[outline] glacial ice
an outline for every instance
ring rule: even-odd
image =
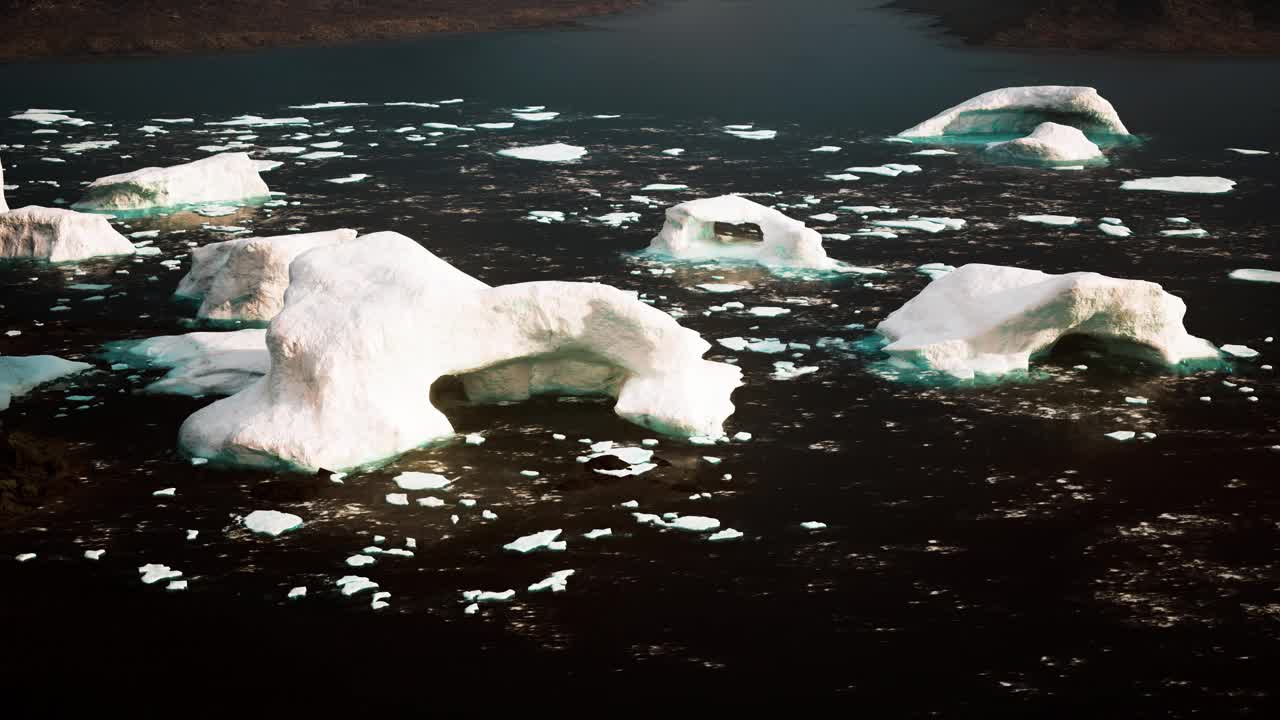
[[[133,254],[135,249],[132,243],[113,228],[105,217],[65,209],[28,206],[14,210],[4,211],[3,190],[0,190],[0,258],[34,258],[56,263],[81,261],[92,257]]]
[[[688,201],[668,208],[661,232],[651,240],[649,251],[684,259],[721,258],[752,261],[769,266],[831,270],[837,268],[837,263],[826,256],[820,234],[780,212],[737,195],[724,196]],[[760,228],[763,240],[758,243],[724,243],[715,234],[715,223],[754,224]]]
[[[877,331],[889,341],[883,349],[897,359],[964,379],[1026,369],[1032,357],[1048,351],[1065,335],[1087,335],[1109,342],[1112,352],[1133,355],[1175,366],[1185,360],[1219,357],[1212,344],[1188,334],[1181,323],[1187,307],[1182,301],[1151,282],[1116,279],[1093,273],[1050,274],[1018,268],[970,263],[936,280],[878,325]]]
[[[51,355],[21,356],[0,355],[0,411],[8,409],[13,398],[23,396],[40,385],[60,378],[90,370],[92,366],[86,363],[70,361]]]
[[[170,167],[151,167],[126,173],[99,178],[89,185],[85,196],[71,207],[88,210],[133,210],[221,201],[242,201],[268,197],[270,191],[259,175],[252,159],[246,153],[225,153]]]
[[[898,134],[900,138],[931,138],[960,135],[1025,134],[1047,121],[1067,124],[1087,133],[1111,135],[1129,135],[1128,131],[1112,105],[1093,88],[1064,86],[1025,86],[993,90],[974,97]]]
[[[1254,269],[1246,268],[1233,270],[1229,274],[1229,278],[1246,281],[1261,282],[1280,283],[1280,271],[1260,269]]]
[[[447,418],[428,402],[430,384],[443,375],[459,375],[472,402],[514,401],[545,393],[615,395],[615,412],[623,418],[672,435],[721,434],[722,423],[733,410],[729,395],[741,383],[739,368],[701,359],[709,344],[663,312],[638,301],[633,294],[595,283],[535,282],[492,288],[448,265],[413,240],[388,231],[309,251],[292,262],[284,310],[271,321],[266,343],[270,353],[266,375],[237,394],[201,409],[183,424],[179,443],[189,454],[248,466],[342,469],[395,456],[429,441],[454,435]]]
[[[303,519],[297,515],[271,510],[256,510],[245,516],[242,521],[245,528],[254,533],[268,535],[274,537],[303,526]]]
[[[179,283],[174,295],[202,301],[196,317],[211,320],[234,320],[267,322],[284,307],[285,293],[289,284],[289,266],[295,258],[308,250],[353,240],[357,234],[353,229],[339,229],[322,232],[263,237],[249,237],[214,243],[193,249],[191,253],[191,268]]]
[[[498,155],[520,159],[548,162],[563,162],[576,160],[588,154],[585,148],[561,143],[554,143],[546,145],[536,146],[514,147],[497,151]]]
[[[1121,185],[1121,189],[1135,191],[1154,191],[1174,193],[1220,194],[1230,192],[1235,185],[1235,181],[1219,177],[1187,176],[1173,176],[1140,179],[1124,181]]]
[[[986,156],[1012,162],[1053,163],[1071,163],[1098,160],[1104,157],[1101,149],[1076,128],[1051,122],[1045,122],[1036,127],[1034,131],[1025,137],[1009,141],[990,143],[983,149]]]

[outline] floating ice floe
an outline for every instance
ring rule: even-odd
[[[662,154],[675,157],[680,155],[685,152],[685,148],[671,148],[662,150]]]
[[[536,210],[534,211],[529,211],[526,217],[535,222],[546,224],[557,222],[563,222],[565,219],[565,213],[561,211]]]
[[[750,289],[750,286],[737,284],[723,283],[706,283],[695,286],[699,289],[713,293],[728,293],[737,292],[743,290]]]
[[[593,540],[612,535],[612,531],[611,528],[600,528],[591,530],[583,534],[584,538]]]
[[[840,206],[839,209],[853,212],[863,216],[873,214],[895,214],[899,212],[899,208],[894,208],[887,206]]]
[[[1238,154],[1251,156],[1266,155],[1270,154],[1270,151],[1252,149],[1236,148],[1227,148],[1227,150]]]
[[[596,216],[594,219],[613,227],[619,227],[640,220],[640,214],[635,212],[615,212],[600,216]]]
[[[890,163],[880,166],[857,166],[845,168],[845,172],[850,173],[858,173],[871,174],[889,177],[895,177],[902,174],[908,174],[921,172],[922,168],[918,165]]]
[[[563,162],[577,160],[588,154],[585,148],[561,143],[554,143],[549,145],[517,147],[497,151],[498,155],[520,159],[547,162]]]
[[[1045,215],[1021,215],[1018,219],[1025,222],[1055,226],[1071,226],[1077,224],[1080,219],[1073,216]]]
[[[807,530],[815,530],[824,529],[828,527],[826,523],[818,521],[807,521],[800,523],[801,527]]]
[[[81,153],[89,150],[102,149],[116,146],[120,143],[115,140],[98,140],[96,141],[85,141],[77,143],[65,144],[61,145],[63,150],[70,153]]]
[[[726,528],[708,536],[707,540],[711,542],[720,542],[740,539],[745,535],[741,532],[732,528]]]
[[[358,107],[366,107],[370,103],[362,102],[332,101],[327,101],[304,105],[292,105],[288,107],[291,109],[334,109]]]
[[[124,362],[130,366],[169,368],[168,375],[143,388],[145,392],[196,396],[209,395],[227,395],[237,393],[263,376],[270,366],[270,357],[266,349],[266,331],[261,329],[245,329],[231,332],[198,332],[175,336],[160,336],[138,341],[126,341],[108,344],[105,353],[109,359]]]
[[[92,369],[88,363],[70,361],[51,355],[23,356],[14,356],[0,355],[0,411],[6,410],[10,405],[13,398],[22,396],[42,384]]]
[[[1135,191],[1154,191],[1176,193],[1220,194],[1229,192],[1237,185],[1235,181],[1220,177],[1210,176],[1173,176],[1140,179],[1124,181],[1121,185],[1121,189]]]
[[[1186,229],[1164,230],[1160,231],[1160,235],[1164,237],[1184,237],[1203,238],[1209,235],[1208,231],[1199,228],[1193,229]]]
[[[417,472],[405,472],[398,475],[394,480],[395,484],[402,490],[415,491],[444,489],[451,485],[452,481],[441,475],[433,473]]]
[[[922,219],[916,219],[914,220],[881,220],[873,221],[872,224],[879,227],[884,227],[896,229],[917,230],[923,231],[931,234],[935,234],[949,228],[946,224],[934,222]],[[863,235],[873,235],[873,232],[859,232]],[[897,236],[889,232],[889,234],[893,236],[887,239]]]
[[[1065,86],[1028,86],[998,89],[976,96],[900,133],[899,138],[932,138],[961,135],[1024,134],[1049,121],[1069,125],[1086,133],[1123,136],[1129,134],[1113,106],[1093,88]]]
[[[944,149],[927,149],[909,153],[913,156],[940,156],[957,155],[960,153]]]
[[[1247,268],[1233,270],[1227,275],[1233,279],[1247,281],[1257,282],[1280,283],[1280,271],[1260,269],[1251,269]]]
[[[562,532],[561,528],[544,531],[521,537],[503,546],[503,549],[524,554],[543,548],[555,550],[558,538]],[[558,543],[563,546],[563,542]]]
[[[241,115],[228,121],[204,123],[213,126],[234,126],[267,127],[289,125],[304,125],[311,123],[306,117],[271,118],[266,118],[254,115]],[[179,120],[171,121],[157,119],[158,122],[183,122]]]
[[[539,122],[551,120],[557,117],[561,113],[553,111],[548,111],[544,112],[513,112],[512,114],[515,118],[526,121]]]
[[[452,437],[453,431],[446,417],[426,401],[431,383],[443,375],[459,375],[472,402],[514,401],[545,393],[615,395],[615,412],[624,418],[672,435],[717,434],[733,408],[728,396],[740,383],[740,369],[701,359],[709,344],[663,312],[638,301],[633,293],[589,283],[535,282],[492,288],[452,267],[410,239],[395,233],[377,233],[313,250],[293,260],[284,310],[272,321],[266,342],[270,352],[267,375],[232,397],[206,407],[187,419],[180,432],[180,444],[192,455],[257,466],[342,469],[394,456],[431,440]]]
[[[95,561],[100,560],[106,551],[102,549],[97,549],[95,550],[88,550],[84,551],[83,556],[86,559]]]
[[[1119,224],[1115,224],[1103,222],[1099,224],[1098,228],[1105,234],[1115,237],[1130,237],[1132,234],[1132,230],[1126,226]]]
[[[336,585],[344,596],[351,596],[367,590],[375,589],[379,587],[378,583],[372,581],[368,578],[360,576],[352,576],[348,575],[342,577],[336,581]]]
[[[242,521],[245,528],[251,532],[275,537],[303,526],[303,519],[297,515],[271,510],[258,510],[250,513],[244,517]]]
[[[325,181],[336,184],[347,184],[362,181],[372,176],[367,174],[359,173],[355,173],[344,177],[328,179]]]
[[[778,380],[790,380],[800,376],[816,372],[820,369],[816,366],[797,367],[794,362],[784,361],[779,361],[774,363],[774,370],[772,374],[773,379]]]
[[[99,178],[89,185],[85,195],[73,208],[91,210],[134,210],[221,201],[242,201],[269,197],[270,191],[259,175],[253,160],[246,153],[226,153],[171,167],[152,167],[126,173]]]
[[[917,270],[922,273],[928,276],[931,280],[935,280],[955,270],[955,267],[947,264],[934,262],[936,263],[929,263],[918,266]]]
[[[467,602],[478,603],[507,602],[514,598],[516,593],[514,589],[510,589],[501,592],[474,590],[462,592],[463,599]]]
[[[174,570],[167,565],[159,564],[146,564],[138,568],[143,583],[150,585],[161,581],[179,578],[184,574],[180,571]]]
[[[689,201],[667,208],[663,228],[648,247],[650,251],[684,259],[719,258],[753,261],[764,265],[825,270],[837,269],[838,264],[826,256],[820,234],[776,210],[736,195],[725,196]],[[756,225],[762,233],[762,242],[726,243],[716,235],[716,223]]]
[[[179,283],[174,295],[202,301],[196,315],[202,319],[215,320],[268,321],[282,310],[289,281],[289,267],[293,260],[308,250],[350,241],[358,235],[353,229],[340,229],[323,232],[263,237],[250,237],[208,244],[191,251],[191,268]]]
[[[132,243],[113,228],[105,217],[58,208],[31,206],[5,211],[2,189],[0,191],[0,258],[33,258],[57,263],[81,261],[92,257],[133,254],[135,249]]]
[[[1136,356],[1173,366],[1187,360],[1219,357],[1212,344],[1188,334],[1182,324],[1186,308],[1181,299],[1167,293],[1156,283],[1111,278],[1094,273],[1049,274],[1018,268],[970,263],[930,283],[923,291],[880,323],[876,330],[889,341],[884,350],[901,361],[963,378],[1025,370],[1033,357],[1048,351],[1065,335],[1087,335],[1106,342],[1112,352]]]
[[[684,184],[658,183],[652,183],[641,188],[642,191],[675,191],[688,189],[688,186]]]
[[[1105,434],[1106,437],[1119,441],[1126,441],[1134,439],[1136,435],[1135,431],[1117,431]]]
[[[778,133],[774,130],[762,129],[758,130],[752,129],[739,129],[727,127],[723,130],[728,134],[744,139],[757,140],[765,140],[774,139]]]
[[[564,592],[567,588],[567,579],[577,572],[573,569],[554,571],[550,576],[536,583],[529,585],[527,589],[530,592],[535,593],[547,591],[556,592]]]
[[[1086,137],[1084,133],[1074,127],[1051,122],[1039,124],[1028,136],[1014,140],[991,143],[985,146],[984,152],[985,156],[1013,162],[1052,163],[1077,162],[1098,160],[1104,157],[1100,148]]]
[[[287,599],[296,599],[305,597],[307,594],[307,590],[306,586],[298,586],[290,589],[287,595]]]
[[[1247,346],[1236,344],[1223,344],[1220,349],[1225,353],[1234,357],[1243,358],[1251,358],[1259,356],[1259,352]]]
[[[839,146],[833,146],[825,145],[810,149],[810,152],[815,152],[830,153],[839,152],[842,148]]]
[[[504,129],[509,129],[513,128],[515,124],[511,122],[490,122],[486,123],[478,123],[473,126],[477,128],[493,130]]]

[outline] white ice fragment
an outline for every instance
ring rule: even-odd
[[[1041,163],[1060,163],[1096,160],[1103,158],[1102,150],[1091,141],[1077,128],[1052,122],[1044,122],[1036,127],[1029,135],[1012,141],[989,143],[984,150],[985,155],[1005,161]]]
[[[376,562],[374,558],[368,555],[362,554],[358,554],[347,557],[345,561],[348,566],[355,567],[370,565]]]
[[[171,580],[166,586],[166,591],[185,591],[188,587],[188,580]]]
[[[462,592],[464,600],[471,603],[504,602],[511,600],[516,594],[514,589],[510,589],[500,592],[474,590]]]
[[[37,557],[37,553],[22,553],[15,556],[15,561],[22,563],[31,561]]]
[[[657,183],[652,183],[641,188],[642,191],[675,191],[688,189],[688,186],[683,184]]]
[[[669,521],[664,521],[663,526],[671,528],[691,532],[705,532],[714,530],[720,527],[720,521],[714,518],[702,516],[681,516]]]
[[[186,541],[194,541],[199,536],[199,530],[189,529],[186,532]]]
[[[441,507],[446,504],[442,499],[435,497],[424,497],[416,500],[417,504],[424,507]]]
[[[176,488],[171,487],[158,490],[153,492],[152,495],[159,497],[171,497],[175,496],[176,492]]]
[[[563,222],[565,218],[565,213],[561,211],[535,210],[528,213],[528,219],[545,224],[549,224],[555,222]]]
[[[540,473],[538,471],[528,470],[521,470],[519,474],[525,477],[530,478],[535,478],[539,477]]]
[[[635,212],[614,212],[593,218],[611,227],[619,227],[640,220],[640,214]]]
[[[1149,404],[1149,400],[1147,398],[1139,396],[1125,396],[1124,400],[1127,404],[1140,405],[1145,405]]]
[[[474,127],[493,130],[502,129],[509,129],[514,127],[514,123],[510,122],[489,122],[485,123],[478,123],[474,125]]]
[[[0,411],[6,410],[10,405],[12,398],[24,395],[42,384],[92,369],[92,366],[86,363],[69,361],[50,355],[26,356],[5,356],[0,356]]]
[[[577,160],[588,154],[585,148],[561,143],[555,143],[546,145],[536,146],[514,147],[498,151],[499,155],[520,159],[548,162],[563,162]]]
[[[525,554],[541,548],[546,548],[556,541],[562,532],[561,528],[544,531],[521,537],[503,546],[504,549]]]
[[[838,216],[832,213],[821,213],[821,214],[810,215],[810,219],[816,220],[820,222],[833,222],[837,220]]]
[[[758,306],[750,308],[747,312],[751,315],[761,317],[775,317],[783,315],[790,314],[790,309],[783,308],[772,306]]]
[[[939,156],[958,155],[958,153],[956,152],[943,149],[927,149],[909,153],[913,156]]]
[[[512,112],[513,117],[522,120],[536,122],[548,121],[557,117],[560,113],[553,111],[547,111],[545,112]]]
[[[918,266],[917,270],[926,275],[931,279],[935,280],[957,269],[953,266],[942,263],[935,262]]]
[[[410,491],[435,490],[443,489],[451,485],[452,481],[441,475],[433,473],[417,472],[411,472],[400,473],[394,480],[399,489]]]
[[[1127,441],[1133,439],[1136,435],[1136,433],[1132,431],[1115,431],[1110,433],[1106,433],[1105,436],[1118,441]]]
[[[772,374],[773,379],[778,380],[790,380],[800,376],[816,372],[820,369],[816,366],[797,367],[794,362],[784,361],[779,361],[774,363],[774,370]]]
[[[1280,271],[1260,269],[1237,269],[1230,272],[1229,277],[1233,279],[1256,282],[1280,283]]]
[[[603,537],[612,535],[612,531],[611,528],[600,528],[591,530],[583,534],[583,538],[594,540]]]
[[[1224,344],[1219,348],[1224,352],[1232,356],[1242,358],[1251,358],[1256,357],[1261,353],[1247,346],[1236,344]]]
[[[1271,152],[1262,150],[1238,148],[1227,148],[1228,151],[1243,155],[1267,155]]]
[[[1235,185],[1235,181],[1219,177],[1183,176],[1159,177],[1124,181],[1121,186],[1122,190],[1145,191],[1154,191],[1174,193],[1185,193],[1218,194],[1230,192]]]
[[[818,530],[827,528],[827,524],[819,521],[806,521],[799,524],[801,527],[808,530]]]
[[[404,506],[408,506],[408,499],[407,494],[401,493],[390,493],[385,496],[386,501],[391,505]]]
[[[1195,228],[1193,229],[1184,229],[1164,230],[1160,231],[1160,235],[1166,237],[1189,237],[1200,238],[1209,236],[1209,232],[1201,228]]]
[[[1026,222],[1056,226],[1070,226],[1079,223],[1079,218],[1072,216],[1048,215],[1020,215],[1019,219]]]
[[[758,130],[742,129],[738,129],[727,127],[723,130],[728,134],[733,135],[740,138],[754,140],[769,140],[775,138],[778,133],[774,130],[762,129]]]
[[[165,580],[169,580],[181,577],[184,573],[171,569],[169,566],[161,564],[146,564],[138,568],[143,583],[148,585]]]
[[[1130,237],[1132,233],[1131,229],[1123,225],[1106,223],[1102,223],[1097,227],[1105,234],[1116,237]]]
[[[361,173],[355,173],[344,177],[328,179],[325,181],[336,184],[345,184],[359,182],[372,176]]]
[[[83,556],[85,559],[99,561],[105,552],[103,549],[97,549],[95,550],[88,550],[84,551]]]
[[[558,592],[564,592],[567,588],[567,579],[577,571],[571,569],[552,572],[550,576],[538,582],[528,586],[528,591],[534,593],[547,591]]]
[[[299,516],[272,510],[258,510],[250,513],[243,518],[243,525],[251,532],[273,536],[278,536],[286,532],[297,529],[303,525],[303,520]]]
[[[733,437],[734,440],[741,442],[745,442],[750,441],[753,437],[752,433],[746,432],[737,432]]]
[[[372,581],[368,578],[360,576],[344,576],[335,583],[344,596],[351,596],[361,592],[379,587],[378,583]],[[368,558],[371,562],[373,558]]]
[[[743,537],[743,533],[731,528],[727,528],[714,533],[707,537],[707,540],[711,542],[719,542],[739,539]]]
[[[839,152],[842,148],[838,146],[825,145],[810,149],[810,152],[819,152],[830,153]]]

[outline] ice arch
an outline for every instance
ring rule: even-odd
[[[1098,135],[1129,135],[1113,105],[1091,87],[1059,86],[1030,86],[998,89],[976,96],[900,133],[899,138],[925,138],[962,135],[1027,135],[1042,123],[1051,122],[1074,127],[1086,133]]]

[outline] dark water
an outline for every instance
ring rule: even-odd
[[[915,19],[846,2],[687,2],[593,24],[589,31],[460,36],[381,46],[0,67],[7,109],[66,108],[96,124],[79,127],[0,121],[0,142],[13,206],[76,200],[80,183],[125,169],[201,158],[198,146],[235,141],[212,123],[243,114],[309,117],[309,125],[244,129],[254,156],[286,161],[264,177],[293,204],[207,219],[189,213],[128,221],[125,232],[159,229],[160,256],[67,265],[2,264],[0,332],[0,352],[90,357],[105,341],[186,332],[190,309],[170,301],[188,245],[229,238],[200,224],[240,225],[259,235],[342,227],[400,231],[489,284],[545,279],[601,281],[641,292],[709,339],[741,335],[804,343],[865,338],[848,324],[872,325],[925,286],[918,264],[986,262],[1154,280],[1188,301],[1187,329],[1216,343],[1249,344],[1264,355],[1216,372],[1174,375],[1078,353],[1045,361],[1034,380],[944,389],[882,377],[873,357],[827,347],[795,360],[819,371],[787,382],[770,378],[776,356],[713,350],[746,370],[729,429],[754,433],[753,441],[705,449],[663,440],[657,454],[672,464],[640,477],[604,482],[575,462],[582,437],[631,444],[652,435],[615,417],[605,403],[544,400],[509,407],[451,407],[458,432],[485,432],[487,443],[426,449],[342,484],[189,466],[174,449],[177,424],[209,400],[138,395],[140,381],[106,369],[37,390],[0,416],[6,428],[67,441],[79,478],[49,505],[0,529],[2,674],[22,717],[73,703],[183,711],[259,698],[305,710],[526,706],[616,708],[621,703],[669,713],[677,696],[734,704],[764,699],[838,697],[874,716],[1062,715],[1168,717],[1262,714],[1272,702],[1280,624],[1280,491],[1276,485],[1280,425],[1272,343],[1280,307],[1275,286],[1227,280],[1235,267],[1275,268],[1277,157],[1225,153],[1224,147],[1275,148],[1277,61],[995,52],[948,47]],[[634,255],[659,228],[666,203],[728,192],[763,193],[797,217],[836,211],[820,231],[852,233],[865,223],[838,205],[891,205],[909,213],[967,218],[962,231],[827,241],[832,257],[891,271],[882,277],[774,276],[758,268],[663,265]],[[971,156],[909,158],[910,147],[880,140],[959,100],[996,86],[1049,83],[1097,85],[1145,142],[1116,151],[1109,167],[1081,172],[995,168]],[[392,477],[405,469],[445,472],[477,507],[391,507]],[[637,525],[620,503],[634,498],[645,512],[711,515],[746,536],[725,544]],[[1240,183],[1228,196],[1121,193],[1123,178],[1220,174]],[[526,103],[562,113],[553,121],[411,140],[406,125],[503,121]],[[246,535],[232,516],[267,507],[303,515],[305,528],[272,541]],[[544,165],[495,157],[502,147],[553,142],[587,146],[582,162]],[[569,551],[512,557],[499,548],[521,534],[563,527]],[[917,161],[923,173],[840,184],[822,177],[850,166]],[[384,610],[334,592],[334,580],[364,574],[393,594]],[[182,594],[140,584],[136,566],[168,563],[191,580]],[[305,163],[264,149],[334,140],[351,156]],[[378,533],[390,548],[416,538],[416,556],[345,566]],[[461,590],[521,590],[515,601],[464,616]],[[702,311],[728,299],[792,309],[781,319]],[[523,587],[567,567],[577,570],[564,594],[528,595]],[[1090,217],[1074,229],[1045,228],[1015,219],[1036,212]],[[1210,237],[1163,239],[1168,216],[1187,216]],[[769,142],[733,138],[719,126],[751,122],[779,133]],[[717,276],[753,286],[729,299],[693,289]],[[1098,216],[1124,217],[1135,237],[1114,239],[1095,230]],[[1102,436],[1116,429],[1157,432],[1155,441],[1119,443]],[[640,212],[638,222],[615,229],[592,218],[614,211]],[[151,137],[137,129],[156,117],[194,117]],[[111,283],[103,301],[89,302],[68,283]],[[349,109],[289,110],[327,99],[376,103]],[[109,139],[120,145],[72,155],[62,143]],[[526,220],[528,210],[564,210],[566,221],[543,225]],[[437,109],[379,105],[464,97]],[[641,192],[652,182],[687,183],[688,192]],[[372,176],[346,186],[325,182],[354,172]],[[604,526],[615,536],[589,542],[581,533]],[[306,600],[284,600],[294,585],[309,586]],[[96,564],[80,557],[89,547],[108,551]],[[1256,403],[1223,381],[1255,388]]]

